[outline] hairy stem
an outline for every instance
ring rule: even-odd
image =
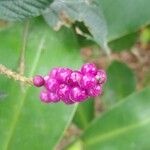
[[[24,26],[22,41],[22,45],[20,53],[19,69],[19,71],[18,71],[20,75],[22,75],[23,77],[25,70],[25,53],[27,42],[28,34],[29,26],[29,22],[28,19],[25,23],[25,28]],[[20,86],[22,91],[24,91],[24,85],[21,81]]]
[[[23,75],[25,70],[25,51],[27,43],[27,39],[29,26],[29,22],[28,20],[25,24],[25,25],[23,33],[23,38],[21,50],[20,57],[19,72],[22,76]]]
[[[32,78],[28,78],[16,72],[15,72],[1,64],[0,65],[0,74],[4,74],[5,75],[9,78],[11,78],[15,80],[19,81],[26,84],[33,85],[33,79]]]

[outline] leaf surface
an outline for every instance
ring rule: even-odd
[[[40,150],[42,149],[46,150],[53,149],[63,134],[65,129],[69,124],[72,118],[75,111],[76,105],[68,106],[62,103],[54,104],[44,104],[40,102],[39,97],[39,92],[40,90],[34,87],[24,87],[24,90],[21,89],[19,83],[0,75],[0,91],[6,92],[6,97],[1,99],[0,104],[0,148],[1,150],[32,149]],[[81,61],[78,52],[79,49],[74,33],[64,28],[61,31],[57,32],[52,31],[44,22],[38,19],[30,22],[28,34],[26,50],[25,55],[25,75],[31,77],[37,74],[43,75],[47,75],[50,70],[54,67],[60,66],[73,68],[78,69],[81,63]],[[0,62],[10,68],[17,71],[18,69],[18,62],[20,54],[20,50],[22,41],[23,24],[16,24],[10,28],[0,32],[0,42],[1,40],[0,49]]]
[[[35,17],[40,15],[42,12],[53,0],[0,0],[0,18],[5,20],[14,21],[23,20],[27,18]]]
[[[103,98],[104,102],[106,105],[106,107],[110,107],[116,103],[129,95],[136,90],[136,79],[135,75],[131,69],[125,64],[118,61],[113,61],[107,69],[107,79],[108,77],[106,84],[104,88],[104,94]]]
[[[150,108],[149,110],[150,102],[150,87],[147,87],[142,91],[138,93],[135,93],[125,99],[111,110],[106,113],[101,117],[97,118],[85,132],[81,138],[82,139],[84,144],[84,148],[87,150],[98,150],[96,149],[105,150],[107,149],[112,150],[119,149],[124,150],[128,149],[129,150],[137,149],[138,150],[142,150],[140,149],[146,150],[150,148],[149,144],[150,128]]]

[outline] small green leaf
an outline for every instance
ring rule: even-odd
[[[6,20],[12,21],[23,20],[27,18],[29,18],[41,15],[42,11],[54,0],[0,0],[0,18]]]
[[[148,150],[150,147],[149,143],[150,131],[150,108],[149,110],[150,102],[150,87],[148,87],[141,92],[139,93],[135,93],[130,96],[126,98],[117,105],[111,110],[95,120],[91,125],[83,134],[81,138],[84,144],[84,149],[89,150],[107,150],[105,149],[112,150],[138,150],[136,149],[143,150]]]
[[[24,87],[24,91],[20,88],[20,84],[0,74],[0,91],[3,91],[7,96],[0,100],[0,150],[4,150],[8,149],[15,150],[25,150],[29,149],[34,150],[46,150],[53,149],[59,140],[62,136],[66,128],[69,124],[74,114],[76,107],[75,105],[67,106],[63,103],[53,104],[44,104],[40,102],[39,97],[39,92],[40,90],[34,87]],[[52,30],[40,20],[35,20],[30,23],[29,27],[26,50],[25,53],[25,75],[31,77],[37,74],[43,75],[47,75],[50,70],[54,67],[60,66],[69,67],[76,69],[78,69],[81,63],[81,60],[78,52],[79,48],[75,36],[71,30],[67,30],[64,28],[60,31],[56,33]],[[18,64],[22,40],[23,24],[16,24],[10,28],[0,32],[0,62],[10,68],[17,71],[18,69]]]
[[[84,102],[84,103],[79,104],[76,112],[74,117],[74,121],[79,128],[83,129],[87,127],[93,119],[94,117],[94,99],[89,99],[89,100]]]
[[[133,92],[135,91],[136,87],[136,79],[134,74],[132,70],[125,64],[117,61],[113,61],[109,67],[108,67],[107,71],[107,75],[108,79],[106,84],[105,87],[103,99],[106,106],[106,107],[110,106],[109,107],[123,98],[127,96]]]

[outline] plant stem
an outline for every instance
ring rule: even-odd
[[[13,79],[21,82],[24,83],[31,85],[33,85],[33,83],[32,78],[28,78],[16,72],[15,72],[1,64],[0,65],[0,74],[4,74],[5,75],[9,78],[12,78]]]
[[[22,46],[20,52],[20,56],[19,67],[19,71],[18,71],[20,75],[22,75],[23,77],[25,70],[25,52],[27,44],[28,33],[29,29],[29,21],[28,19],[25,23],[25,26],[23,32],[23,33],[22,37],[23,35],[22,40]],[[22,83],[20,83],[21,90],[23,91],[24,89],[24,84]]]
[[[23,75],[25,70],[25,53],[27,42],[28,33],[29,27],[29,22],[28,20],[25,24],[25,26],[23,32],[23,37],[21,50],[20,54],[20,58],[19,71],[20,74]]]

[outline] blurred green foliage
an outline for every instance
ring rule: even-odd
[[[19,61],[21,51],[23,44],[23,33],[27,20],[29,23],[28,35],[26,41],[27,43],[25,51],[25,75],[28,77],[38,74],[44,75],[48,73],[51,68],[58,66],[65,66],[77,69],[81,66],[82,62],[79,49],[88,46],[101,46],[105,54],[110,58],[112,52],[120,52],[123,50],[131,49],[136,42],[140,43],[142,48],[148,48],[150,40],[150,30],[148,25],[150,24],[150,0],[115,0],[117,1],[109,0],[78,1],[74,0],[70,1],[66,0],[10,0],[8,1],[0,1],[0,19],[8,21],[6,28],[0,29],[0,63],[5,65],[14,71],[18,71]],[[38,96],[39,90],[29,87],[23,86],[23,90],[20,86],[20,84],[1,75],[0,80],[0,150],[40,149],[45,150],[54,149],[59,143],[71,121],[81,130],[81,136],[68,146],[67,150],[79,150],[83,149],[88,150],[127,150],[150,150],[150,145],[149,141],[150,131],[149,109],[150,103],[150,88],[148,87],[140,92],[136,92],[137,82],[136,74],[127,64],[117,61],[109,61],[109,64],[106,69],[108,76],[108,80],[104,88],[103,95],[101,99],[104,106],[105,110],[101,116],[95,117],[95,103],[94,98],[88,101],[79,105],[67,106],[63,104],[46,105],[42,104],[38,101]],[[149,86],[149,73],[147,73],[143,82],[144,87]],[[31,19],[38,16],[42,16],[35,19]],[[69,29],[61,26],[71,27]],[[112,51],[106,46],[109,45]]]

